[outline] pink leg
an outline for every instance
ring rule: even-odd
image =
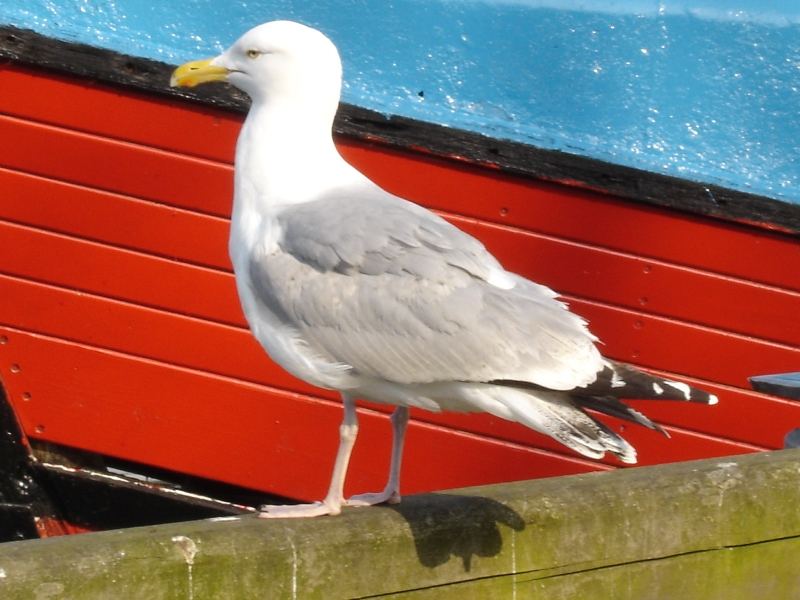
[[[409,417],[409,409],[404,406],[398,406],[393,413],[391,419],[393,431],[393,439],[389,478],[386,487],[382,492],[361,494],[351,497],[344,502],[348,506],[368,506],[383,503],[395,504],[400,502],[401,498],[399,488],[399,484],[403,450],[405,434]]]
[[[258,517],[265,518],[297,518],[340,514],[343,501],[343,489],[348,465],[358,432],[358,425],[354,399],[345,393],[341,393],[344,407],[344,416],[340,428],[340,441],[328,492],[324,500],[310,504],[290,505],[262,506]]]

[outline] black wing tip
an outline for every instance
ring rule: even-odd
[[[623,363],[608,360],[598,375],[597,380],[585,388],[586,394],[599,395],[607,395],[619,398],[638,399],[654,399],[683,401],[713,405],[718,403],[718,396],[680,381],[664,378]]]

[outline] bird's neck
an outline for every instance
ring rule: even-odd
[[[334,110],[297,110],[298,106],[263,103],[252,106],[239,137],[236,154],[236,203],[252,204],[255,209],[266,213],[283,205],[299,203],[313,199],[326,189],[343,185],[360,177],[359,173],[343,160],[333,142],[331,135]]]

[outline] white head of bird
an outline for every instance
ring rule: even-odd
[[[342,66],[336,46],[323,34],[313,28],[291,21],[273,21],[255,27],[244,34],[223,53],[214,58],[186,63],[174,72],[171,82],[173,86],[190,87],[212,81],[225,81],[247,93],[255,104],[268,104],[272,110],[279,110],[284,104],[296,114],[304,108],[316,112],[322,112],[332,120],[337,107],[341,88]]]
[[[288,21],[274,21],[253,27],[217,57],[187,63],[177,68],[172,76],[171,85],[185,87],[216,81],[228,82],[248,94],[253,101],[236,147],[236,178],[244,182],[235,189],[252,192],[244,199],[238,191],[234,204],[234,212],[243,204],[279,206],[303,201],[317,195],[321,181],[346,183],[363,177],[341,158],[333,142],[331,132],[341,90],[342,68],[337,48],[323,33],[301,24]],[[314,164],[316,177],[308,177],[307,164]]]

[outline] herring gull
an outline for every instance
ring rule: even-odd
[[[505,270],[480,242],[427,209],[386,192],[341,158],[332,139],[332,123],[339,103],[342,69],[336,46],[319,31],[290,21],[274,21],[253,28],[216,58],[183,64],[174,71],[171,85],[189,87],[212,81],[226,81],[248,94],[252,101],[236,145],[234,194],[229,249],[242,308],[252,332],[271,358],[292,374],[316,386],[339,391],[345,411],[329,489],[324,500],[310,504],[262,507],[261,517],[292,517],[337,514],[345,507],[400,501],[399,481],[404,436],[411,407],[435,411],[486,412],[547,434],[583,456],[599,459],[608,451],[627,464],[637,461],[634,447],[584,410],[590,409],[664,432],[656,423],[621,402],[621,398],[666,399],[715,404],[717,397],[682,383],[663,379],[601,356],[583,318],[571,313],[553,290]],[[357,432],[356,398],[397,405],[392,415],[393,443],[387,486],[380,492],[343,498],[343,484]]]

